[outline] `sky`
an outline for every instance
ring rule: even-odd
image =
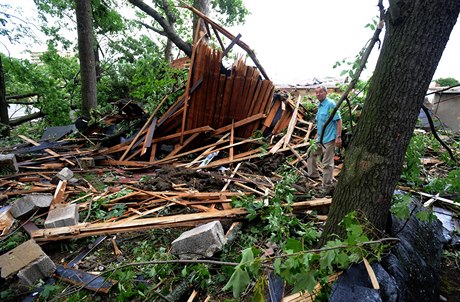
[[[365,27],[378,13],[377,0],[355,0],[351,1],[337,0],[245,0],[245,4],[252,13],[247,19],[246,25],[236,28],[231,32],[235,34],[242,33],[241,40],[255,50],[258,60],[275,83],[300,84],[315,77],[320,79],[329,76],[338,77],[343,68],[332,69],[335,62],[345,59],[352,61],[356,55],[372,36],[373,31]],[[456,24],[452,33],[433,79],[443,77],[453,77],[460,80],[460,25]],[[370,76],[378,58],[379,50],[375,46],[366,70],[363,74],[365,78]],[[383,40],[384,32],[379,36]]]
[[[353,61],[355,56],[371,37],[373,33],[370,29],[364,27],[378,15],[377,0],[355,0],[351,1],[337,0],[243,0],[250,13],[244,25],[227,28],[234,36],[241,34],[241,40],[251,47],[270,78],[277,84],[303,84],[314,78],[323,79],[327,77],[338,77],[344,68],[333,68],[335,62],[344,60]],[[456,24],[451,36],[433,79],[443,77],[453,77],[460,80],[460,25]],[[364,80],[370,76],[378,57],[378,49],[375,47],[367,65],[367,69],[363,74]],[[3,3],[23,5],[27,7],[23,17],[34,14],[30,7],[32,0],[8,0]],[[9,46],[12,56],[21,57],[17,46]],[[5,53],[5,48],[0,43],[0,52]],[[0,42],[7,44],[4,38],[0,38]],[[42,50],[42,46],[33,50]],[[383,41],[384,33],[380,36]]]

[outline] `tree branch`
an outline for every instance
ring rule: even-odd
[[[165,36],[169,38],[174,44],[188,56],[191,57],[192,53],[192,46],[188,43],[181,39],[174,29],[170,26],[169,22],[154,9],[145,3],[141,0],[129,0],[129,2],[143,11],[155,19],[164,30]]]
[[[25,93],[27,94],[16,95],[8,96],[7,95],[6,100],[17,99],[21,99],[37,96],[39,95],[36,93]]]
[[[12,126],[13,127],[34,119],[46,116],[46,114],[40,111],[35,113],[34,113],[18,118],[10,120],[10,126]]]
[[[321,132],[319,136],[319,143],[323,146],[323,139],[325,131],[327,127],[330,123],[343,102],[348,96],[350,92],[354,87],[358,81],[361,74],[364,69],[368,59],[370,55],[375,44],[379,40],[379,36],[383,28],[384,24],[384,15],[383,0],[379,0],[378,6],[380,11],[380,22],[371,39],[363,55],[361,60],[360,65],[348,87],[346,91],[342,95],[338,102],[337,102],[336,106],[329,116],[323,127]]]
[[[135,22],[161,35],[166,36],[167,36],[165,32],[165,31],[160,30],[143,22],[139,21],[136,20]]]
[[[433,135],[443,147],[447,150],[451,158],[456,164],[457,162],[452,151],[443,140],[439,137],[437,133],[430,113],[428,109],[425,105],[422,104],[422,108],[426,115],[430,126],[431,132],[432,130]]]
[[[162,0],[164,12],[165,12],[167,19],[168,20],[170,24],[172,24],[176,23],[177,19],[173,13],[172,12],[170,8],[169,2],[166,0]]]

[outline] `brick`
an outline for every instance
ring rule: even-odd
[[[226,241],[221,223],[218,221],[213,221],[190,230],[183,233],[176,239],[172,242],[171,253],[178,255],[182,259],[196,259],[210,257],[217,251],[221,250]]]
[[[11,212],[14,217],[17,218],[21,216],[35,212],[37,209],[48,208],[53,200],[53,196],[50,194],[29,194],[25,196],[14,201],[11,208]]]
[[[65,205],[57,205],[55,209],[50,210],[44,224],[45,228],[51,228],[68,226],[77,225],[79,216],[78,213],[78,208],[76,204],[67,204]]]

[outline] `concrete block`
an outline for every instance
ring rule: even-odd
[[[90,169],[95,167],[95,162],[94,158],[90,157],[83,157],[78,159],[79,166],[84,170]]]
[[[68,204],[62,205],[58,204],[54,209],[50,210],[44,224],[45,228],[51,228],[69,226],[76,225],[78,222],[79,216],[78,212],[78,208],[76,204]]]
[[[46,255],[38,244],[33,240],[29,240],[8,252],[0,256],[0,262],[1,278],[7,278],[17,273],[19,277],[29,284],[33,284],[38,280],[51,275],[55,270],[55,266],[51,259]]]
[[[17,275],[20,279],[29,285],[34,285],[38,280],[43,279],[47,277],[52,275],[56,269],[56,267],[52,260],[46,255],[41,257],[35,261],[31,263],[26,267],[18,272]]]
[[[5,154],[0,154],[0,175],[10,174],[14,174],[18,172],[19,171],[16,158],[14,154],[9,154],[3,155]]]
[[[56,176],[57,178],[61,180],[65,180],[69,181],[73,176],[74,175],[73,171],[66,167],[65,166]]]
[[[213,221],[190,230],[183,233],[176,239],[172,242],[171,253],[176,254],[182,259],[196,259],[210,257],[217,251],[221,250],[226,241],[221,223],[218,221]]]
[[[25,196],[14,201],[12,205],[11,210],[12,215],[16,218],[27,214],[35,212],[37,209],[48,208],[53,200],[53,196],[50,194],[29,194]]]

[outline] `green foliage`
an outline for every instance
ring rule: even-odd
[[[17,232],[7,237],[3,237],[0,242],[0,255],[5,253],[13,249],[26,241],[27,241],[27,237],[21,232]]]
[[[369,241],[369,239],[365,232],[365,227],[360,224],[356,213],[353,212],[347,215],[341,223],[346,230],[346,236],[343,240],[335,239],[330,241],[320,250],[309,251],[300,240],[289,238],[282,247],[282,255],[270,258],[266,258],[256,257],[254,249],[249,248],[242,251],[242,257],[240,263],[235,267],[232,275],[223,290],[227,290],[232,289],[234,298],[241,297],[242,293],[246,291],[253,278],[257,279],[256,286],[254,290],[254,299],[257,300],[260,295],[260,289],[266,281],[262,269],[269,263],[273,265],[275,273],[282,278],[289,284],[293,286],[293,292],[306,291],[312,292],[318,282],[323,283],[326,277],[332,274],[335,269],[345,269],[353,263],[359,262],[364,258],[373,259],[380,259],[382,252],[388,247],[383,244],[363,244]]]
[[[133,98],[143,102],[147,105],[152,112],[166,95],[170,95],[169,99],[158,113],[161,114],[174,102],[175,102],[178,96],[182,94],[183,90],[179,89],[185,87],[186,71],[171,68],[163,59],[158,56],[148,56],[138,59],[135,63],[130,83],[131,90],[130,94]]]
[[[37,42],[37,38],[33,33],[33,29],[28,21],[23,19],[23,10],[19,7],[14,8],[8,4],[0,4],[0,35],[5,37],[13,44],[21,43],[20,42],[25,39],[30,39],[34,42]]]
[[[16,95],[30,93],[37,93],[38,97],[29,99],[32,105],[46,114],[46,118],[50,125],[64,125],[70,123],[70,108],[72,103],[78,103],[79,93],[74,79],[79,70],[77,59],[73,57],[61,57],[56,50],[51,44],[49,50],[41,56],[42,64],[33,64],[26,60],[22,60],[2,58],[4,63],[6,87],[8,95]]]
[[[406,194],[395,194],[394,196],[393,194],[393,199],[391,209],[391,213],[395,215],[397,218],[401,219],[405,219],[409,218],[410,210],[410,205],[412,200],[410,195]]]
[[[212,0],[211,5],[212,9],[222,15],[218,18],[219,22],[226,26],[231,26],[239,24],[243,24],[247,15],[249,15],[249,12],[244,5],[244,0]]]
[[[390,210],[393,215],[400,219],[409,219],[410,215],[410,208],[412,201],[411,195],[407,194],[394,194],[393,197],[392,206]],[[424,209],[416,213],[416,217],[421,221],[427,221],[431,222],[437,219],[432,211],[428,209]]]
[[[460,191],[460,169],[456,169],[449,172],[447,176],[443,178],[437,178],[431,179],[429,183],[424,187],[424,191],[430,193],[437,193],[442,192],[446,194],[458,194]],[[457,200],[460,201],[460,196],[456,196]]]
[[[54,285],[48,284],[44,284],[43,286],[43,290],[40,294],[40,298],[44,299],[46,301],[50,298],[54,296],[57,292],[57,290],[61,287]]]
[[[420,176],[423,165],[421,160],[425,153],[426,149],[426,144],[428,140],[427,136],[415,134],[412,138],[407,149],[405,158],[405,162],[401,179],[405,180],[408,184],[417,186],[422,185],[423,181]]]
[[[264,231],[269,233],[271,242],[282,242],[291,236],[291,233],[307,234],[306,230],[308,226],[300,222],[296,216],[292,214],[292,205],[295,199],[294,194],[295,190],[291,185],[295,183],[297,176],[292,171],[284,172],[283,178],[275,185],[274,196],[270,199],[266,198],[263,200],[256,200],[254,196],[244,197],[236,197],[232,198],[232,206],[237,207],[244,207],[248,212],[247,219],[252,220],[259,217],[264,225]]]
[[[454,78],[450,77],[446,77],[448,78],[439,78],[434,81],[442,87],[448,87],[455,86],[460,84],[460,82]]]

